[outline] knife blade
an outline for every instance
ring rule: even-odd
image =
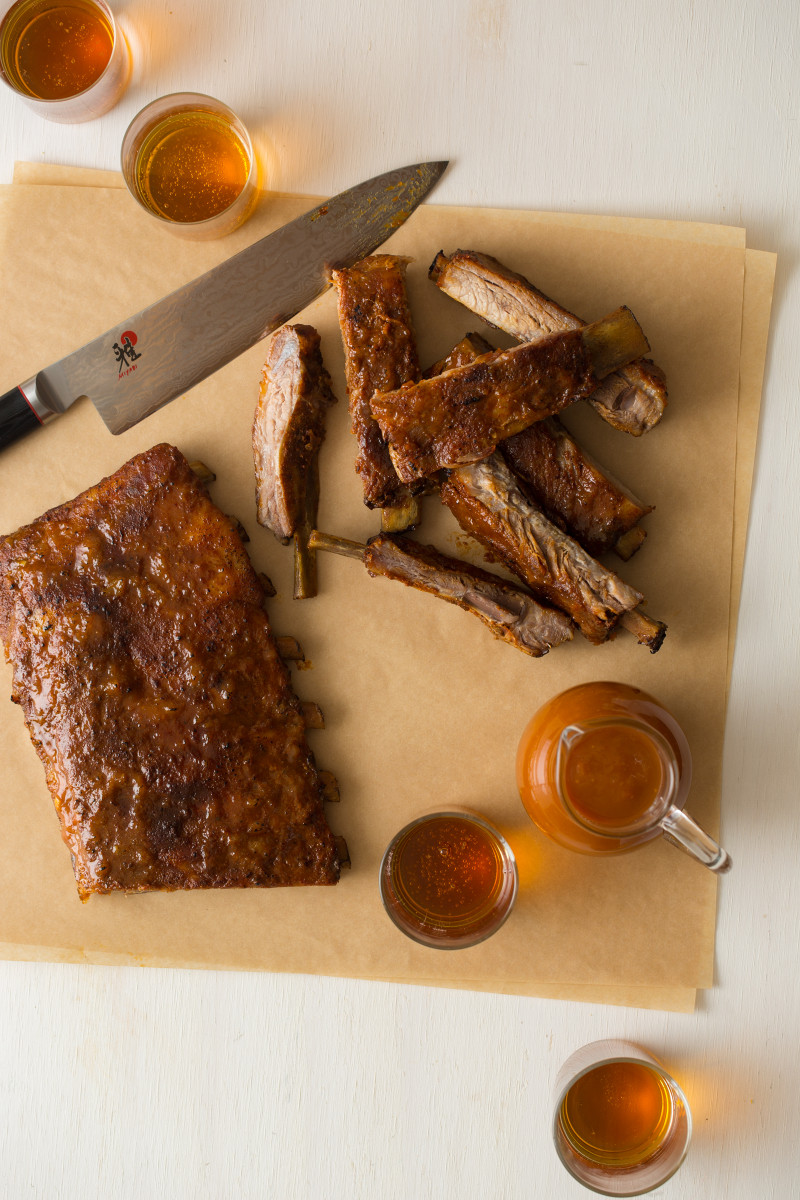
[[[0,449],[65,412],[79,397],[88,396],[113,434],[120,434],[191,388],[286,322],[329,287],[329,270],[351,265],[375,250],[404,223],[441,177],[447,161],[418,163],[379,175],[331,198],[134,315],[128,316],[98,337],[0,396]]]

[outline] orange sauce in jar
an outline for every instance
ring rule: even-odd
[[[517,783],[525,810],[541,830],[564,847],[590,854],[618,853],[632,848],[658,834],[658,819],[679,790],[685,797],[691,773],[691,759],[686,741],[672,716],[650,695],[629,685],[598,681],[572,688],[553,698],[535,714],[522,735],[517,754]]]
[[[502,883],[503,859],[494,839],[478,824],[458,817],[436,816],[429,821],[414,827],[398,845],[393,865],[393,878],[400,899],[421,922],[459,926],[493,904]]]
[[[400,831],[390,843],[381,866],[380,891],[387,912],[397,926],[410,937],[429,946],[452,948],[475,944],[496,931],[505,920],[513,905],[517,887],[517,873],[513,853],[499,832],[481,818],[470,814],[453,812],[433,814],[413,822]]]
[[[641,820],[654,804],[662,788],[664,774],[659,753],[652,739],[639,727],[623,724],[601,724],[578,737],[565,756],[563,785],[567,801],[577,816],[593,827],[610,831],[629,828]]]

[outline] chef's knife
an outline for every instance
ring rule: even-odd
[[[79,397],[88,396],[113,434],[122,433],[226,364],[298,313],[329,286],[329,270],[354,264],[382,244],[408,218],[442,175],[447,162],[426,162],[385,173],[333,197],[133,316],[126,317],[111,329],[0,397],[0,449],[65,412]]]

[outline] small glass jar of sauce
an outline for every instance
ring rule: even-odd
[[[517,756],[517,780],[523,806],[541,831],[566,848],[591,855],[624,853],[662,834],[716,873],[727,872],[731,864],[728,854],[683,811],[689,791],[692,768],[691,753],[685,735],[672,715],[651,695],[628,685],[610,682],[595,682],[574,687],[549,700],[534,716],[523,733]]]
[[[476,945],[497,931],[511,912],[519,880],[513,851],[498,830],[478,815],[458,811],[433,813],[409,823],[396,834],[385,851],[380,870],[380,894],[388,916],[408,937],[426,946],[441,949],[456,949]]]

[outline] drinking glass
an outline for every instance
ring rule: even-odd
[[[502,834],[481,816],[466,812],[448,811],[428,814],[404,826],[389,843],[380,867],[380,895],[387,913],[398,928],[415,942],[437,949],[457,949],[475,945],[497,932],[512,910],[518,887],[518,874],[514,854]]]
[[[220,101],[200,93],[176,93],[156,99],[138,113],[124,135],[121,154],[122,173],[130,194],[153,218],[178,235],[195,239],[208,239],[223,236],[239,226],[251,214],[259,195],[258,165],[249,133],[235,113]]]
[[[131,55],[125,35],[107,4],[101,0],[0,0],[0,79],[20,96],[27,105],[44,118],[60,123],[78,123],[96,118],[111,108],[121,96],[130,79]]]
[[[625,1197],[640,1196],[660,1186],[677,1171],[685,1157],[691,1140],[692,1122],[689,1106],[681,1087],[651,1054],[629,1042],[611,1039],[590,1043],[577,1051],[563,1064],[554,1088],[553,1139],[560,1160],[573,1177],[590,1190],[605,1196]]]

